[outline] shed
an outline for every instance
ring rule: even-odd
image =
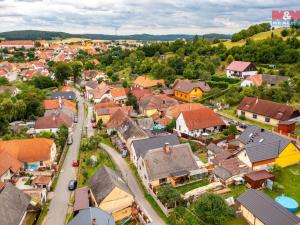
[[[296,121],[282,121],[278,123],[278,132],[279,132],[286,135],[289,133],[293,133],[295,131],[296,125],[295,127]]]
[[[249,173],[245,175],[244,176],[245,181],[252,187],[250,188],[256,189],[262,187],[264,184],[268,179],[273,180],[275,179],[275,176],[267,171],[265,170],[261,170],[259,171],[254,171]]]
[[[84,209],[89,208],[89,192],[87,187],[83,187],[75,190],[74,195],[75,200],[74,205],[74,212],[78,212],[80,210]]]

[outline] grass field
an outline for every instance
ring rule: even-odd
[[[294,198],[299,204],[300,202],[300,165],[295,165],[282,169],[282,173],[276,173],[275,176],[275,181],[277,182],[284,187],[282,190],[274,190],[272,191],[268,189],[266,189],[263,191],[269,195],[269,196],[273,198],[273,199],[282,194],[286,195],[286,196]]]
[[[249,39],[256,41],[264,40],[271,37],[273,31],[273,34],[279,37],[281,37],[281,31],[285,28],[279,28],[271,31],[263,32],[254,35]],[[238,47],[243,46],[246,42],[245,40],[241,40],[236,42],[231,42],[231,40],[229,40],[224,42],[223,42],[226,47],[227,48],[229,49],[233,47],[238,46]],[[289,38],[287,37],[283,38],[285,39]],[[297,38],[300,40],[300,37]]]
[[[202,179],[204,180],[197,181],[193,183],[188,184],[181,186],[180,186],[175,189],[181,193],[181,194],[185,194],[185,193],[197,188],[207,185],[209,183],[207,179]]]

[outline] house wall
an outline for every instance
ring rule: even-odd
[[[240,209],[243,216],[247,221],[249,224],[254,225],[266,225],[263,223],[257,218],[247,209],[243,206],[241,205]]]
[[[159,112],[158,111],[157,109],[149,109],[147,110],[143,110],[144,115],[148,117],[150,117],[155,114]]]
[[[35,129],[35,132],[38,133],[45,131],[54,133],[55,135],[57,133],[58,129],[59,128],[49,128],[45,129]]]
[[[115,220],[120,220],[128,216],[131,212],[132,211],[127,208],[130,208],[134,200],[133,196],[122,190],[116,187],[115,187],[109,195],[99,204],[99,208],[100,208],[109,213],[114,213],[117,218],[114,217]]]
[[[291,143],[279,154],[278,158],[275,159],[275,163],[280,166],[283,167],[289,166],[300,162],[300,152],[298,148],[292,143]]]
[[[254,113],[244,111],[245,113],[245,118],[251,120],[266,124],[274,126],[275,126],[281,121],[271,118],[270,117],[270,122],[266,122],[265,119],[266,117],[261,115],[255,114],[257,115],[257,119],[253,118],[253,115]],[[237,115],[240,116],[242,115],[242,111],[238,109],[237,111]]]
[[[245,80],[241,82],[241,87],[253,86],[253,82],[248,80]]]
[[[104,124],[105,124],[109,121],[110,117],[110,115],[104,115],[98,116],[96,113],[96,120],[97,124],[98,122],[101,118]]]
[[[203,95],[203,93],[201,89],[199,88],[195,88],[189,93],[184,93],[180,91],[176,90],[175,89],[174,94],[175,98],[176,98],[183,101],[190,102],[195,98],[198,99],[196,98],[201,98]]]
[[[270,166],[274,164],[275,160],[276,159],[268,159],[270,160],[265,160],[253,163],[252,166],[253,170],[267,170]]]
[[[249,167],[252,168],[252,164],[245,150],[242,150],[237,156],[239,159],[240,160]]]

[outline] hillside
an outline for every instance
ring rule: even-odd
[[[253,35],[250,39],[255,41],[264,40],[271,37],[272,33],[277,36],[280,37],[281,37],[281,31],[285,28],[278,28],[276,29],[271,31],[263,32]],[[229,49],[233,47],[238,46],[238,47],[243,46],[246,42],[245,40],[241,40],[236,42],[233,42],[230,40],[223,42],[226,47],[227,48]],[[297,38],[300,40],[300,37]],[[286,39],[287,37],[283,38]]]
[[[41,40],[39,39],[47,40],[60,39],[75,38],[79,38],[99,40],[131,40],[152,41],[170,41],[178,39],[192,39],[194,35],[184,34],[178,34],[156,35],[145,34],[125,35],[117,35],[95,34],[73,34],[62,32],[43,31],[35,30],[19,30],[21,31],[16,31],[4,32],[0,33],[0,39],[11,40]],[[206,39],[212,39],[216,38],[223,39],[229,39],[232,35],[222,34],[204,34],[205,35],[198,35]]]

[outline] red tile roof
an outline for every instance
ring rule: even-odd
[[[139,102],[139,106],[144,110],[156,109],[159,111],[163,111],[167,108],[174,105],[178,104],[178,102],[176,99],[169,97],[166,95],[158,94],[160,95],[150,95],[142,97]]]
[[[273,102],[268,100],[264,100],[253,97],[244,97],[244,98],[241,102],[237,108],[237,109],[253,113],[271,118],[278,120],[283,121],[287,120],[296,116],[297,113],[297,116],[299,112],[295,111],[294,110],[291,106],[284,104]]]
[[[32,180],[32,184],[36,184],[49,185],[49,184],[51,181],[51,177],[47,176],[38,176]]]
[[[190,131],[195,130],[212,127],[225,125],[224,121],[212,110],[204,107],[204,108],[188,111],[182,112],[183,117],[187,126]]]
[[[146,76],[139,76],[139,78],[138,76],[134,82],[135,85],[145,88],[148,88],[153,87],[159,85],[159,84],[164,85],[165,81],[161,79],[162,80],[151,80]]]
[[[122,109],[119,108],[118,110],[114,112],[107,123],[105,124],[106,128],[116,128],[116,129],[126,120],[130,118],[126,115],[127,114],[123,112]]]
[[[262,79],[262,75],[260,74],[255,74],[257,75],[250,76],[245,79],[246,80],[250,81],[254,84],[252,85],[258,86],[262,85],[263,80]]]
[[[35,138],[31,139],[20,139],[14,140],[0,141],[0,153],[3,152],[7,152],[8,154],[22,162],[33,162],[50,160],[51,146],[52,146],[54,142],[52,139],[40,138]]]
[[[7,152],[6,151],[2,151],[0,154],[0,176],[4,174],[6,171],[10,170],[14,173],[15,173],[22,168],[23,164],[17,159],[12,156]]]
[[[229,64],[226,68],[226,70],[230,70],[242,72],[246,70],[252,63],[251,62],[237,61],[233,61],[233,62]]]
[[[166,116],[170,118],[177,118],[181,112],[193,110],[198,109],[204,108],[204,106],[200,104],[196,103],[186,103],[182,104],[178,104],[170,107],[166,110]]]
[[[35,129],[45,129],[58,128],[62,125],[64,124],[69,128],[71,127],[73,123],[73,119],[62,112],[61,112],[57,115],[53,115],[49,116],[41,117],[38,118],[35,125]]]
[[[120,88],[114,87],[113,89],[112,87],[111,94],[113,98],[117,98],[126,96],[127,98],[128,90],[129,92],[128,88]]]
[[[135,88],[131,90],[131,93],[135,96],[137,100],[139,100],[144,96],[148,95],[152,95],[153,94],[152,90],[149,89],[145,89]]]

